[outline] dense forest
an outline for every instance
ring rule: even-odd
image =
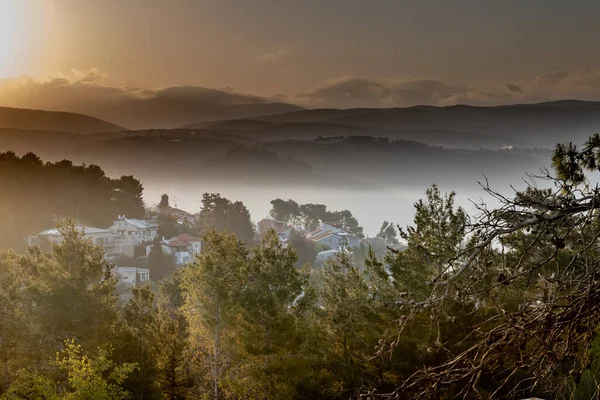
[[[118,304],[115,283],[101,250],[82,238],[78,230],[68,223],[61,227],[65,240],[47,253],[34,246],[21,253],[6,249],[0,253],[0,358],[2,369],[1,399],[184,399],[308,399],[361,398],[370,399],[523,398],[527,397],[597,399],[599,373],[597,331],[600,321],[599,221],[600,191],[587,177],[600,166],[600,135],[595,135],[582,147],[561,144],[554,150],[553,170],[537,178],[554,183],[554,189],[538,189],[533,181],[528,189],[508,195],[496,192],[486,181],[482,187],[502,204],[493,210],[480,203],[478,215],[470,215],[454,204],[455,193],[443,194],[434,184],[414,206],[414,224],[397,230],[406,248],[388,250],[382,257],[369,249],[363,260],[344,252],[317,269],[298,265],[299,251],[280,242],[272,230],[258,241],[244,221],[250,218],[243,204],[208,193],[202,199],[199,227],[204,238],[204,247],[193,263],[173,270],[155,285],[135,288],[130,302]],[[13,186],[31,170],[60,184],[70,172],[88,192],[97,192],[95,210],[115,214],[144,212],[140,185],[132,176],[112,181],[93,167],[75,167],[68,163],[44,164],[32,154],[21,158],[9,153],[2,155],[3,176],[11,176]],[[310,227],[315,214],[336,218],[359,233],[359,223],[350,215],[288,200],[273,200],[272,216]],[[47,213],[62,204],[49,186],[46,192],[19,192],[2,200],[9,218],[18,205]],[[380,235],[397,236],[385,221]],[[39,177],[31,186],[43,185],[46,181]]]

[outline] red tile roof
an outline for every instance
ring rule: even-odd
[[[201,241],[201,238],[195,237],[190,235],[186,233],[183,233],[179,235],[168,240],[167,241],[167,245],[171,247],[185,247],[189,246],[191,242],[197,242]]]

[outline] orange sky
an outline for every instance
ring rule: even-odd
[[[157,88],[175,85],[192,85],[260,95],[292,102],[342,106],[367,105],[410,105],[416,102],[439,104],[460,101],[485,104],[570,96],[595,99],[600,88],[600,53],[595,42],[600,33],[596,18],[600,13],[600,2],[588,0],[566,2],[559,0],[492,0],[484,2],[476,0],[171,0],[0,0],[0,77],[30,76],[38,80],[65,75],[71,80],[91,70],[100,71],[105,85],[118,87]],[[566,72],[571,80],[543,93],[535,86],[540,77],[557,70]],[[578,73],[591,70],[594,76],[585,75],[584,91]],[[6,98],[0,97],[0,105],[7,104]]]

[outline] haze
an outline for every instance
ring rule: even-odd
[[[595,17],[600,11],[599,2],[529,1],[366,1],[358,0],[304,1],[259,0],[250,2],[181,0],[169,2],[159,0],[97,1],[55,0],[0,0],[0,106],[74,112],[97,117],[126,129],[169,129],[185,127],[203,128],[207,121],[237,119],[293,111],[300,108],[399,107],[422,105],[448,106],[458,104],[483,105],[519,104],[568,99],[600,101],[600,53],[594,50],[600,29]],[[482,166],[460,182],[439,181],[434,172],[409,184],[405,178],[386,184],[392,188],[378,197],[353,196],[354,187],[326,188],[303,196],[304,189],[269,184],[269,177],[257,184],[251,200],[228,179],[217,184],[204,182],[214,171],[204,171],[197,183],[168,186],[182,206],[195,211],[202,191],[220,191],[251,203],[250,208],[256,218],[267,215],[271,197],[295,197],[355,210],[372,233],[385,215],[409,224],[412,203],[433,181],[463,192],[459,196],[463,205],[480,194],[476,180],[499,171]],[[515,122],[499,134],[496,121],[467,127],[453,125],[442,119],[436,126],[392,125],[386,122],[357,125],[346,120],[335,126],[291,127],[270,128],[268,138],[312,138],[322,134],[372,134],[448,147],[498,149],[504,145],[551,148],[565,132],[580,142],[594,129],[596,121],[578,117],[578,124],[569,122],[553,135],[549,126],[515,129]],[[500,186],[550,165],[545,152],[495,176]],[[148,204],[156,202],[167,181],[132,166],[147,188],[145,195]],[[100,157],[97,162],[113,175],[129,172]],[[78,159],[77,153],[47,151],[50,160],[62,157]],[[376,217],[369,218],[373,201],[382,204]],[[267,140],[266,133],[255,131],[252,139]],[[36,129],[63,130],[41,124]],[[263,108],[239,110],[250,106]],[[425,160],[422,169],[429,169]]]

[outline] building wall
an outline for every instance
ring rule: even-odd
[[[158,233],[158,227],[144,228],[139,228],[129,223],[125,220],[120,220],[115,222],[109,229],[112,233],[121,235],[131,237],[135,246],[143,243],[153,241],[157,237]]]
[[[84,230],[84,239],[90,239],[94,245],[103,247],[105,254],[105,258],[109,261],[123,256],[128,257],[134,257],[134,245],[131,238],[118,238],[111,232],[102,232],[86,233]],[[64,237],[61,235],[39,235],[30,237],[28,241],[29,245],[38,244],[43,238],[47,239],[50,244],[59,244],[64,241]]]

